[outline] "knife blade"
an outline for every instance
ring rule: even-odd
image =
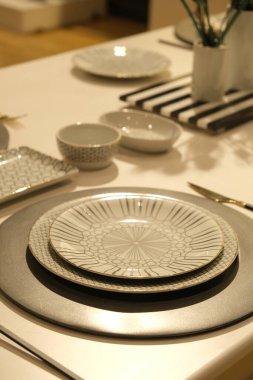
[[[228,203],[253,211],[253,205],[236,199],[228,197],[210,190],[202,187],[198,185],[188,182],[188,185],[194,190],[205,197],[210,199],[219,203]]]
[[[192,45],[187,44],[189,45],[187,45],[182,43],[179,43],[167,40],[162,39],[158,39],[158,42],[164,44],[175,47],[186,49],[188,50],[192,50],[193,49]]]
[[[9,141],[9,133],[7,129],[4,125],[5,124],[0,123],[0,151],[4,151],[8,149]]]

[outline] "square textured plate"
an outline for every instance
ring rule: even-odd
[[[0,203],[7,201],[33,191],[56,183],[62,181],[72,175],[77,173],[79,170],[63,161],[54,158],[27,147],[18,147],[20,148],[8,150],[0,156]]]

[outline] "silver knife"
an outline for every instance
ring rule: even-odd
[[[0,124],[0,152],[3,151],[7,150],[9,143],[9,133],[6,127],[1,123]]]
[[[1,325],[0,326],[0,333],[7,337],[9,339],[17,344],[38,358],[43,361],[52,368],[59,372],[59,373],[64,374],[67,379],[74,380],[84,380],[84,379],[67,368],[60,363],[56,361],[45,353],[36,348],[26,341],[21,338],[5,327]]]
[[[202,187],[198,185],[188,182],[188,185],[194,190],[204,196],[210,199],[219,203],[228,203],[233,204],[240,207],[253,211],[253,205],[239,200],[234,199],[212,191],[208,189]]]

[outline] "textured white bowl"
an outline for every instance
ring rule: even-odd
[[[59,130],[56,137],[59,150],[63,157],[70,163],[83,170],[94,170],[104,168],[110,164],[116,152],[121,136],[120,131],[110,125],[77,123],[62,128]]]
[[[143,111],[138,111],[125,109],[120,111],[110,112],[105,114],[101,117],[101,121],[106,124],[118,128],[121,132],[122,136],[121,141],[121,145],[138,151],[152,153],[164,152],[170,149],[174,143],[179,138],[181,131],[179,125],[172,121],[163,117]]]

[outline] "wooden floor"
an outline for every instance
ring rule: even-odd
[[[3,67],[43,57],[91,45],[102,42],[107,41],[142,32],[146,30],[146,25],[139,22],[117,17],[108,16],[105,18],[100,18],[92,20],[83,24],[70,26],[48,31],[31,34],[21,34],[5,29],[0,29],[0,67]]]

